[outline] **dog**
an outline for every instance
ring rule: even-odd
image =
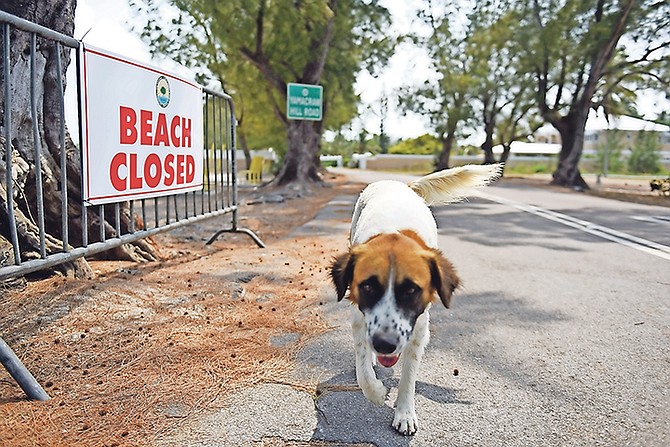
[[[429,339],[429,307],[438,298],[449,309],[452,295],[461,283],[454,267],[438,249],[437,225],[429,206],[456,202],[466,197],[469,189],[485,185],[501,176],[501,164],[488,165],[469,165],[441,171],[422,177],[407,184],[401,182],[385,180],[370,184],[360,193],[354,208],[349,239],[349,250],[335,258],[330,267],[330,275],[335,287],[338,302],[346,296],[352,303],[352,326],[355,349],[357,382],[366,398],[377,405],[383,405],[388,392],[373,370],[375,362],[385,367],[395,366],[402,353],[403,360],[392,426],[401,434],[412,435],[419,429],[414,402],[415,387],[420,361]]]

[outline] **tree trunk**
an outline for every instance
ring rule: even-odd
[[[113,226],[106,222],[100,222],[97,214],[81,206],[81,189],[80,154],[66,132],[64,148],[61,143],[60,91],[65,88],[65,73],[70,62],[70,51],[61,46],[62,86],[58,81],[56,46],[52,41],[40,38],[36,40],[35,60],[37,117],[39,134],[36,142],[33,137],[33,118],[31,110],[30,60],[31,34],[13,29],[10,33],[10,78],[1,82],[9,82],[12,93],[11,108],[11,144],[16,176],[14,183],[15,193],[11,201],[14,208],[22,260],[40,257],[39,231],[37,227],[36,147],[41,165],[47,255],[62,250],[61,207],[61,189],[66,186],[68,192],[69,240],[72,245],[82,245],[82,212],[87,212],[90,224],[89,243],[99,239],[99,225],[104,225],[106,235],[111,238],[117,236]],[[73,35],[76,0],[32,0],[24,1],[0,0],[1,9],[69,36]],[[131,246],[120,247],[102,256],[139,261],[157,259],[157,254],[153,245],[142,239]],[[83,258],[56,267],[66,274],[80,277],[92,275],[92,271]],[[3,211],[0,224],[3,239],[8,242],[12,239],[8,231],[7,196],[3,186]],[[121,210],[121,228],[124,233],[129,232],[131,217],[128,207],[124,205]],[[61,185],[60,153],[64,150],[66,154],[67,185]],[[6,147],[4,143],[0,149],[0,171],[6,171],[5,158]],[[6,123],[3,108],[0,112],[3,134]],[[14,259],[0,259],[2,265],[13,264]],[[0,90],[0,102],[4,103],[4,85]]]
[[[491,117],[490,119],[486,120],[485,125],[485,140],[481,146],[481,148],[484,153],[484,164],[492,164],[496,162],[495,157],[493,153],[493,135],[495,128],[495,118]]]
[[[278,186],[282,186],[291,183],[297,183],[303,187],[311,183],[323,183],[319,173],[320,164],[319,155],[321,133],[320,131],[321,123],[312,121],[300,120],[290,120],[288,126],[288,148],[283,165],[275,181]]]
[[[287,152],[284,158],[281,170],[271,183],[278,186],[284,186],[291,183],[296,183],[295,189],[307,190],[311,184],[321,184],[319,152],[321,136],[323,132],[323,121],[293,120],[288,120],[283,111],[275,105],[275,111],[287,128]],[[320,83],[330,47],[335,34],[335,20],[338,13],[338,0],[328,0],[328,6],[331,12],[321,33],[311,32],[306,60],[301,72],[296,81],[302,83],[316,85]],[[253,63],[264,77],[285,100],[288,81],[280,76],[273,67],[267,54],[263,52],[262,44],[264,29],[263,25],[267,11],[263,1],[258,11],[256,22],[256,45],[255,52],[246,47],[240,49],[241,53]],[[322,113],[325,119],[327,111],[327,105],[324,100]],[[295,8],[301,7],[296,3]]]
[[[246,165],[246,169],[250,169],[251,163],[251,156],[249,148],[247,143],[246,134],[238,128],[238,146],[243,152],[245,159]]]
[[[511,152],[511,144],[513,143],[509,142],[511,143],[503,143],[503,151],[501,155],[499,160],[502,165],[501,177],[504,176],[504,171],[506,164],[507,161]]]
[[[442,149],[438,157],[436,164],[436,171],[444,170],[449,168],[450,156],[453,144],[454,138],[454,133],[448,133],[445,138],[441,138]]]
[[[236,114],[237,122],[237,135],[238,149],[242,149],[245,159],[246,169],[250,169],[251,163],[251,155],[248,146],[247,141],[246,134],[244,130],[243,125],[245,115],[243,106],[241,107]],[[220,84],[224,85],[223,80]]]
[[[561,136],[561,150],[559,156],[559,161],[553,176],[552,184],[579,189],[589,189],[578,168],[579,163],[583,149],[583,143],[586,121],[588,114],[588,108],[584,110],[571,111],[564,117],[557,121],[552,123]]]

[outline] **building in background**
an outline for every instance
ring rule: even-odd
[[[591,110],[586,124],[583,151],[584,155],[594,154],[604,145],[614,141],[619,145],[624,156],[630,154],[637,138],[641,132],[652,132],[657,135],[662,159],[670,161],[670,126],[664,125],[641,119],[628,116],[618,116],[610,115],[607,119],[603,113]],[[535,143],[548,143],[561,144],[560,133],[550,124],[546,124],[538,129],[534,135]]]

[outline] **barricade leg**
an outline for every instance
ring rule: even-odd
[[[206,243],[206,245],[210,245],[220,236],[225,233],[242,233],[246,234],[251,237],[256,244],[261,248],[265,248],[267,246],[263,242],[252,230],[244,228],[232,228],[228,229],[223,229],[218,231],[213,235],[210,238]]]
[[[42,401],[46,401],[51,398],[44,390],[31,373],[27,370],[23,364],[4,340],[0,336],[0,362],[19,385],[26,394],[29,399]]]

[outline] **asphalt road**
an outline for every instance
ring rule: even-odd
[[[356,390],[348,305],[331,301],[326,312],[334,329],[302,348],[293,382],[319,381],[319,394],[315,400],[306,393],[285,385],[265,385],[240,396],[222,414],[222,432],[227,433],[227,441],[202,445],[252,445],[264,438],[308,443],[292,445],[467,446],[670,446],[670,209],[625,203],[579,194],[509,185],[486,187],[482,197],[435,209],[441,249],[457,268],[465,287],[454,296],[451,310],[435,306],[431,312],[431,341],[425,355],[417,387],[416,405],[420,428],[416,435],[404,438],[391,428],[399,368],[377,370],[391,392],[385,407],[375,407]],[[347,233],[341,217],[350,213],[355,197],[341,197],[330,203],[315,219],[300,230],[304,234]],[[380,174],[355,171],[358,180],[375,180]]]

